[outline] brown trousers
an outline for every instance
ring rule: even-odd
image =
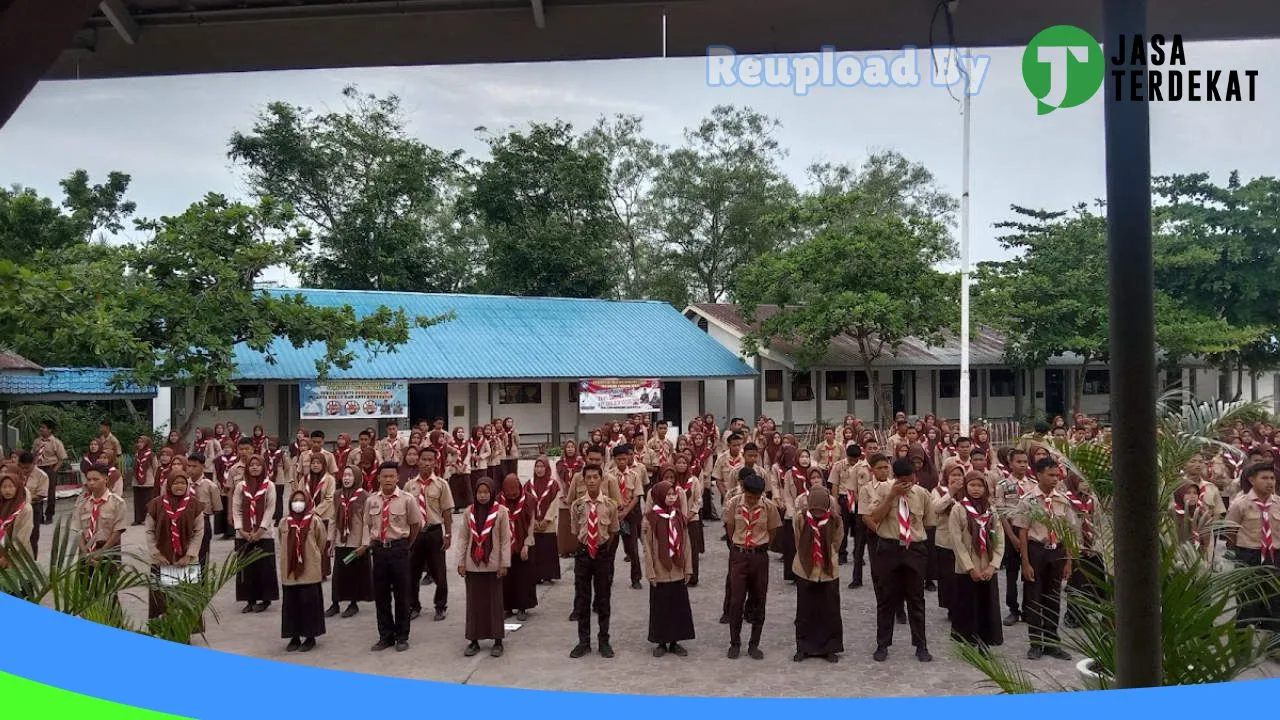
[[[749,550],[733,547],[730,552],[728,573],[729,583],[728,609],[731,645],[741,645],[741,632],[744,621],[751,625],[750,646],[759,645],[763,624],[765,620],[769,573],[769,555],[766,547]]]

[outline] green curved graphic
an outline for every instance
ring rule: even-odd
[[[0,697],[4,697],[5,717],[91,717],[97,720],[186,720],[181,717],[123,705],[78,694],[0,672]]]

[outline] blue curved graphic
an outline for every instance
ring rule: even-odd
[[[965,717],[970,713],[1002,716],[1121,717],[1133,714],[1215,714],[1225,707],[1269,707],[1280,685],[1280,680],[1258,680],[1225,684],[1143,690],[1007,696],[859,699],[692,698],[556,692],[462,685],[340,672],[275,662],[175,644],[97,625],[0,594],[0,616],[7,630],[0,651],[0,672],[93,698],[172,715],[201,720],[243,720],[246,700],[233,700],[224,693],[199,690],[199,686],[229,688],[237,681],[254,679],[250,705],[257,716],[333,718],[368,714],[375,700],[380,712],[397,707],[431,708],[431,714],[445,715],[481,707],[500,716],[511,708],[523,715],[549,713],[561,718],[584,717],[724,717],[747,711],[785,712],[811,718],[833,712],[871,713],[876,716]],[[179,667],[184,678],[209,679],[176,693],[171,682],[159,681],[158,670]],[[857,667],[843,665],[830,675],[835,683],[843,673],[857,674]],[[78,648],[89,648],[90,663]],[[726,664],[725,677],[732,677],[732,668]],[[135,674],[128,668],[147,668]]]

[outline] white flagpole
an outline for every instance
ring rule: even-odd
[[[970,261],[969,257],[970,235],[970,130],[971,101],[969,72],[972,66],[970,51],[966,50],[962,75],[964,79],[962,106],[963,121],[962,140],[962,175],[960,256],[961,271],[960,386],[959,421],[961,435],[969,436],[971,415],[970,366]]]

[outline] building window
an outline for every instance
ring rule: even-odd
[[[765,395],[764,400],[767,402],[782,402],[782,370],[766,370],[764,374],[765,388]]]
[[[939,370],[938,398],[942,399],[960,398],[960,370]],[[979,396],[977,381],[978,373],[971,370],[969,378],[970,382],[970,398]]]
[[[1014,396],[1015,392],[1014,388],[1015,378],[1014,370],[1010,369],[997,368],[989,370],[989,397],[1010,397]]]
[[[580,387],[580,383],[568,383],[568,401],[572,404],[577,404],[579,401]]]
[[[845,371],[826,371],[825,378],[825,386],[824,399],[830,401],[843,401],[848,399],[848,389],[847,385],[848,381],[849,373]]]
[[[815,399],[815,394],[812,385],[812,373],[808,372],[792,373],[792,401],[801,402],[811,401]]]
[[[499,404],[505,405],[524,404],[542,404],[541,383],[501,383],[499,387]]]
[[[220,411],[251,410],[261,408],[265,394],[263,385],[236,385],[233,392],[222,386],[211,386],[206,393],[203,411]]]
[[[1110,380],[1109,369],[1089,369],[1085,371],[1083,385],[1083,395],[1110,395]]]
[[[856,371],[853,373],[854,381],[854,396],[856,400],[866,400],[870,399],[869,377],[865,371]]]

